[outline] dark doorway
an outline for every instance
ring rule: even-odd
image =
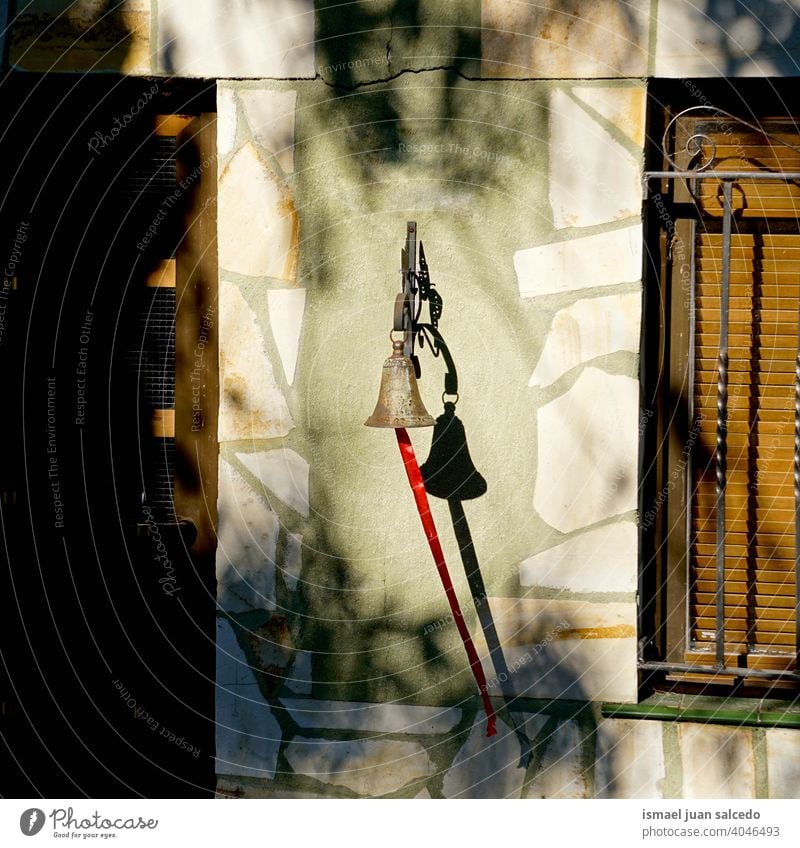
[[[215,88],[207,82],[175,84],[163,80],[18,74],[7,77],[0,87],[4,129],[1,142],[0,225],[4,282],[0,298],[2,381],[2,524],[5,564],[2,588],[2,739],[13,764],[1,771],[5,797],[182,797],[212,794],[214,766],[214,534],[216,490],[216,397]]]

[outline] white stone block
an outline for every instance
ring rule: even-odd
[[[642,152],[635,156],[615,139],[589,113],[582,103],[563,90],[555,90],[550,99],[549,194],[556,229],[594,226],[641,215],[642,201]]]
[[[720,47],[724,37],[717,24],[706,12],[708,0],[694,0],[690,3],[683,0],[673,0],[667,3],[659,3],[657,19],[655,69],[656,75],[669,77],[712,76],[726,76],[726,58],[721,54]]]
[[[504,648],[504,655],[511,672],[506,691],[509,697],[546,698],[591,701],[611,701],[621,703],[635,703],[637,699],[636,644],[634,637],[626,638],[591,638],[562,639],[540,649],[536,645]],[[494,673],[489,662],[485,662],[481,661],[487,676]]]
[[[607,120],[624,134],[637,147],[643,149],[645,138],[646,114],[646,89],[640,84],[609,87],[601,86],[576,86],[571,88],[571,93],[591,109]]]
[[[514,263],[521,297],[531,297],[639,281],[642,276],[642,232],[641,223],[602,233],[570,239],[517,251],[514,255]]]
[[[229,621],[224,619],[218,619],[216,623],[216,668],[215,681],[218,688],[236,690],[240,687],[246,686],[257,687],[252,669],[234,634],[233,629]]]
[[[306,292],[304,288],[269,290],[267,294],[271,328],[288,384],[293,385],[303,320]]]
[[[281,607],[280,611],[271,613],[263,624],[254,625],[248,632],[248,637],[254,656],[254,661],[260,670],[267,672],[267,677],[264,681],[272,693],[277,685],[275,678],[284,679],[294,657],[294,639],[289,621],[284,613],[285,609]]]
[[[568,4],[555,0],[533,3],[522,0],[482,0],[481,39],[482,75],[492,77],[551,79],[636,77],[645,76],[647,69],[650,5],[646,0],[628,0],[624,2],[599,2],[595,0],[574,0]]]
[[[225,459],[220,459],[219,470],[217,551],[216,559],[217,598],[220,607],[229,612],[241,612],[258,609],[275,609],[275,556],[280,525],[277,516],[249,486],[235,469]]]
[[[309,516],[309,465],[302,457],[289,447],[271,450],[253,453],[235,453],[238,460],[268,489],[272,492],[284,503],[305,517]]]
[[[800,798],[800,732],[794,729],[780,728],[766,729],[766,743],[769,797],[776,799],[795,799]]]
[[[285,749],[285,755],[294,772],[333,785],[346,787],[359,795],[375,797],[394,792],[414,781],[427,778],[435,773],[435,768],[423,747],[416,742],[368,739],[341,741],[307,738],[297,735]]]
[[[281,738],[281,730],[267,703],[263,700],[249,665],[235,638],[228,621],[217,621],[217,630],[216,749],[216,774],[258,777],[266,779],[274,779]]]
[[[314,77],[314,0],[271,0],[265,3],[243,2],[239,0],[158,0],[158,44],[157,65],[159,72],[177,76],[255,78]]]
[[[525,735],[532,745],[551,717],[545,713],[532,714],[517,712],[511,714],[518,727]]]
[[[285,685],[291,691],[297,694],[302,694],[310,695],[312,692],[312,684],[313,680],[312,671],[312,656],[311,652],[305,651],[297,651],[295,658],[290,674],[285,679]]]
[[[565,721],[560,724],[549,738],[538,770],[528,789],[526,797],[530,799],[574,799],[589,797],[588,781],[584,766],[583,751],[584,742],[579,726],[573,721]]]
[[[303,538],[302,534],[298,534],[288,533],[286,537],[283,567],[283,577],[288,589],[293,592],[296,588],[302,571],[302,542]]]
[[[223,280],[220,285],[219,302],[220,306],[219,351],[221,393],[218,432],[218,441],[264,439],[286,436],[294,425],[286,401],[277,385],[271,363],[268,357],[262,333],[255,315],[236,286]]]
[[[595,765],[596,796],[600,798],[662,798],[665,778],[665,762],[662,735],[662,722],[638,720],[603,719],[597,727],[597,749]]]
[[[237,108],[234,91],[221,85],[217,89],[217,148],[219,156],[225,156],[233,150],[237,131]]]
[[[636,655],[636,608],[634,603],[607,603],[545,599],[488,598],[488,602],[509,671],[507,682],[496,677],[482,632],[475,631],[474,640],[491,693],[499,694],[502,682],[509,696],[567,699],[590,701],[636,702],[638,694]]]
[[[457,708],[416,706],[387,703],[372,703],[318,700],[314,699],[283,699],[282,704],[301,728],[318,728],[385,733],[427,734],[432,733],[444,733],[456,726],[461,719],[461,710]]]
[[[246,142],[234,155],[220,175],[218,190],[218,240],[219,264],[223,269],[250,276],[267,276],[293,282],[296,276],[298,229],[297,215],[291,191],[266,163],[251,142]]]
[[[534,586],[579,592],[635,592],[637,585],[638,551],[638,531],[635,523],[624,521],[602,526],[528,558],[520,564],[520,581],[523,586]]]
[[[672,0],[658,4],[654,76],[671,78],[797,75],[796,53],[798,38],[796,31],[798,8],[794,1],[753,4],[743,3],[731,4],[727,7],[704,0]]]
[[[216,710],[216,746],[215,769],[217,774],[258,777],[264,779],[274,779],[278,752],[281,740],[281,730],[269,707],[258,692],[251,687],[247,692],[218,694]]]
[[[522,747],[514,731],[502,720],[497,720],[497,734],[491,737],[486,737],[486,715],[479,710],[467,740],[457,754],[452,766],[445,775],[443,783],[444,797],[465,799],[482,798],[518,798],[525,778],[525,769],[521,763]]]
[[[751,732],[747,729],[724,728],[706,724],[681,723],[677,726],[683,767],[683,797],[687,799],[740,799],[753,798],[755,793],[755,768]]]
[[[253,137],[258,144],[275,157],[281,169],[287,174],[294,172],[295,115],[297,91],[262,90],[245,88],[238,92]]]
[[[636,509],[638,484],[638,427],[639,393],[638,382],[630,377],[611,375],[591,367],[585,369],[574,385],[564,394],[538,409],[538,463],[533,505],[543,520],[559,531],[566,533],[616,515]]]
[[[541,356],[529,382],[530,387],[544,387],[551,384],[570,369],[597,357],[620,351],[638,353],[641,321],[641,296],[639,292],[583,299],[557,312],[545,341]]]

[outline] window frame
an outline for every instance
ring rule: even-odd
[[[682,160],[671,161],[660,143],[671,127],[676,127],[674,150],[681,150],[690,133],[678,118],[689,113],[712,118],[715,110],[734,111],[746,121],[759,123],[746,105],[752,101],[753,82],[717,100],[704,96],[703,104],[697,104],[697,85],[685,79],[676,95],[675,84],[666,91],[657,85],[650,90],[649,146],[643,180],[646,251],[642,353],[642,379],[645,415],[652,424],[642,434],[643,467],[639,509],[642,558],[639,586],[639,639],[638,662],[644,690],[666,684],[689,691],[721,684],[740,694],[764,695],[764,688],[800,687],[800,663],[796,662],[800,638],[800,580],[795,583],[795,622],[798,633],[794,670],[787,673],[728,667],[724,661],[724,644],[718,647],[713,665],[694,668],[684,658],[690,643],[689,542],[691,531],[690,489],[692,484],[692,451],[683,452],[693,421],[694,376],[695,250],[699,214],[685,184],[674,172],[686,168]],[[676,244],[690,247],[677,262],[674,255]],[[800,431],[800,415],[795,415],[795,435]],[[713,95],[715,85],[702,84]],[[800,381],[795,388],[800,398]]]

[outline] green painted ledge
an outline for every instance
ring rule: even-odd
[[[726,698],[696,695],[691,696],[659,694],[646,699],[638,704],[602,703],[601,714],[606,718],[645,719],[660,721],[677,721],[766,728],[785,728],[800,729],[800,700],[787,701],[768,699],[755,700],[740,698]]]

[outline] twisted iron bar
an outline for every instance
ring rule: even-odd
[[[727,352],[720,352],[717,365],[718,371],[715,467],[716,473],[716,569],[717,573],[715,598],[716,614],[716,654],[717,664],[720,668],[725,665],[724,652],[724,629],[725,615],[724,611],[725,593],[724,589],[725,569],[724,559],[725,519],[725,491],[727,479],[727,451],[728,357]]]
[[[732,219],[732,180],[724,180],[723,185],[723,242],[721,286],[719,351],[717,365],[718,373],[717,398],[716,445],[715,457],[716,477],[716,660],[718,668],[725,667],[725,536],[726,532],[725,509],[725,493],[727,473],[727,447],[729,336],[730,254]]]
[[[718,355],[717,368],[718,372],[717,393],[716,449],[715,454],[716,476],[716,492],[718,497],[725,488],[727,480],[727,442],[728,366],[729,358],[727,352]]]
[[[798,349],[795,371],[795,388],[794,449],[794,488],[795,508],[799,518],[800,516],[800,349]]]
[[[794,426],[795,430],[794,447],[794,489],[795,511],[795,630],[796,666],[800,669],[800,317],[798,323],[798,336],[799,340],[795,368],[795,411]]]

